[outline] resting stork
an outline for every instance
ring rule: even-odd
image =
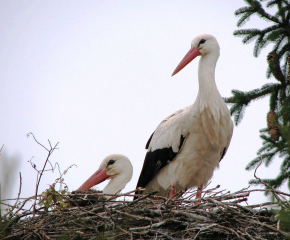
[[[111,154],[104,159],[101,163],[99,169],[79,187],[76,191],[81,191],[89,189],[94,186],[108,179],[112,179],[108,183],[103,190],[103,194],[115,194],[124,188],[131,179],[133,174],[133,168],[131,163],[129,159],[125,156],[121,154]]]
[[[201,197],[202,186],[206,185],[213,174],[214,169],[218,167],[220,161],[224,156],[229,146],[233,131],[233,123],[231,119],[230,113],[224,101],[219,92],[215,82],[215,69],[217,61],[219,57],[219,45],[215,37],[209,34],[201,34],[194,38],[191,44],[191,48],[173,72],[172,76],[176,74],[195,58],[200,55],[198,72],[199,90],[195,102],[191,105],[177,111],[162,121],[158,126],[149,139],[146,145],[147,152],[139,179],[136,187],[146,188],[145,192],[150,192],[155,190],[159,190],[159,195],[167,197],[172,197],[176,191],[186,190],[193,187],[198,187],[197,199]],[[134,198],[138,198],[137,194]]]

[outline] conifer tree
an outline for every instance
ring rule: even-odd
[[[253,170],[262,161],[268,167],[273,161],[279,157],[283,159],[279,172],[276,178],[272,179],[261,179],[269,186],[273,188],[277,188],[286,182],[290,190],[290,66],[290,1],[288,0],[245,0],[248,6],[238,9],[234,14],[239,17],[237,25],[239,27],[243,26],[252,15],[256,15],[262,19],[271,23],[271,26],[264,29],[243,29],[234,31],[234,36],[238,36],[243,38],[242,42],[245,44],[255,41],[254,48],[254,56],[258,57],[262,49],[271,44],[273,47],[267,58],[268,65],[267,74],[267,78],[273,77],[275,82],[266,84],[257,89],[247,92],[236,90],[232,90],[232,96],[224,100],[231,105],[231,113],[234,117],[235,124],[238,125],[241,121],[245,112],[246,107],[254,100],[261,99],[269,95],[269,111],[266,117],[268,127],[260,130],[260,136],[263,140],[263,144],[257,153],[257,157],[246,166],[246,170]],[[270,8],[274,8],[276,13],[272,15],[266,12]],[[250,184],[261,184],[260,180],[250,180]]]

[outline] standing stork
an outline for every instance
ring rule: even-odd
[[[231,119],[230,113],[224,101],[219,92],[215,82],[215,69],[217,61],[219,57],[219,45],[215,37],[209,34],[202,34],[192,39],[191,48],[173,72],[172,76],[176,74],[195,58],[201,56],[199,63],[198,73],[199,89],[195,102],[191,105],[175,112],[160,123],[149,139],[146,145],[147,152],[139,179],[136,188],[146,188],[145,192],[150,192],[156,190],[160,192],[157,194],[165,197],[172,197],[176,191],[186,190],[193,187],[198,187],[199,193],[196,198],[202,197],[200,192],[212,176],[214,169],[218,167],[220,161],[224,156],[229,146],[233,131],[233,123]],[[138,198],[137,194],[134,198]]]
[[[122,190],[131,179],[133,174],[133,168],[131,163],[129,159],[125,156],[121,154],[111,154],[104,159],[101,163],[99,169],[79,187],[76,191],[83,191],[89,189],[94,186],[108,179],[112,179],[108,183],[103,190],[103,194],[108,194],[113,195]]]

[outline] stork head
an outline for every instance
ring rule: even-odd
[[[133,173],[133,168],[131,163],[129,159],[125,156],[121,154],[112,154],[108,156],[101,162],[99,169],[88,179],[76,190],[80,191],[89,189],[92,187],[106,180],[107,179],[112,179],[118,176],[121,176],[123,181],[125,182],[125,184],[131,180]]]
[[[191,43],[191,48],[181,61],[174,71],[172,75],[173,76],[181,70],[189,63],[195,58],[198,56],[205,56],[209,54],[217,55],[218,58],[219,54],[219,45],[215,37],[209,34],[200,34],[193,39]]]

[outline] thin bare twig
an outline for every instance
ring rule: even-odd
[[[0,150],[0,156],[1,154],[1,153],[4,147],[4,144],[3,144]]]
[[[45,149],[49,152],[49,151],[44,145],[39,142],[38,141],[35,137],[33,133],[31,132],[30,131],[27,135],[28,138],[31,134],[32,135],[36,143],[43,147]]]
[[[19,182],[20,180],[19,186],[18,195],[14,205],[12,209],[12,211],[16,208],[20,197],[22,186],[22,179],[21,172],[19,172]]]
[[[36,205],[38,190],[41,179],[43,174],[45,170],[45,168],[48,162],[51,164],[49,160],[49,158],[55,149],[58,149],[57,146],[59,142],[56,143],[54,147],[52,147],[52,146],[49,140],[48,140],[50,147],[50,149],[47,148],[37,140],[33,133],[28,133],[27,136],[28,138],[31,134],[32,135],[36,143],[43,147],[47,152],[48,150],[48,154],[46,158],[45,162],[41,171],[39,171],[36,169],[36,165],[34,163],[34,169],[38,171],[39,176],[37,175],[36,189],[35,192],[35,201],[33,207],[33,211],[35,215],[36,208]]]
[[[278,193],[277,195],[277,190],[274,189],[268,184],[256,175],[257,169],[261,166],[262,162],[263,159],[261,157],[261,160],[259,164],[256,168],[254,172],[254,177],[262,183],[269,189],[270,189],[273,195],[279,204],[283,205],[285,207],[289,207],[290,205],[285,203],[286,199],[282,196],[280,197],[284,198],[285,201],[281,200],[281,198],[280,198]]]

